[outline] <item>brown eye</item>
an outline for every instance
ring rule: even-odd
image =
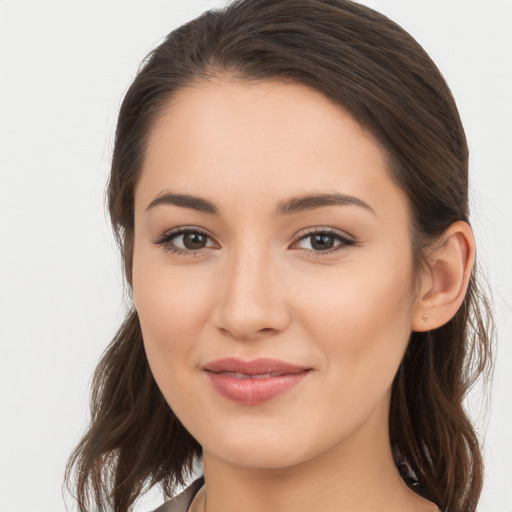
[[[325,231],[321,231],[313,231],[301,237],[297,244],[299,248],[304,249],[306,252],[316,254],[329,254],[353,245],[357,242],[336,231],[329,230]]]
[[[210,236],[204,232],[194,229],[181,229],[177,231],[166,233],[160,238],[153,243],[162,246],[164,250],[181,255],[194,254],[198,254],[208,249],[217,247],[217,246]]]
[[[195,250],[200,249],[205,247],[207,242],[207,237],[200,233],[195,232],[191,232],[183,235],[183,244],[186,249],[191,250]]]
[[[319,250],[319,251],[331,249],[334,245],[335,239],[332,235],[324,234],[317,234],[311,237],[311,247],[315,250]]]

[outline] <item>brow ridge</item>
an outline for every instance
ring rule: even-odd
[[[216,215],[220,213],[220,211],[216,205],[210,201],[199,197],[187,194],[171,193],[160,194],[154,199],[153,199],[146,209],[147,211],[159,205],[168,204],[196,210],[202,213],[212,214]]]
[[[337,193],[316,193],[300,196],[295,196],[280,202],[277,206],[274,212],[274,216],[287,216],[306,211],[331,206],[342,206],[351,205],[361,207],[375,214],[374,210],[369,204],[362,200],[353,196]],[[220,214],[220,209],[212,202],[206,199],[188,194],[172,193],[168,192],[160,195],[153,199],[146,209],[147,211],[159,205],[169,204],[185,208],[193,209],[202,213],[216,215]]]
[[[323,194],[325,193],[318,193],[316,194],[310,194],[303,196],[296,196],[279,203],[275,211],[276,216],[283,216],[295,214],[304,211],[316,209],[329,206],[341,206],[352,205],[364,208],[375,214],[374,210],[369,204],[362,200],[353,196],[337,193]]]

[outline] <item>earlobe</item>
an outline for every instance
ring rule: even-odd
[[[458,221],[449,227],[427,257],[427,269],[422,277],[421,287],[417,297],[413,313],[412,324],[412,330],[417,332],[433,330],[447,323],[456,313],[464,299],[474,263],[475,253],[475,243],[472,229],[466,222]]]

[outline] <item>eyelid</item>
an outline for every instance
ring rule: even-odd
[[[300,231],[298,235],[297,235],[299,240],[309,235],[319,233],[326,233],[336,235],[342,238],[349,240],[355,241],[355,238],[347,232],[335,228],[324,226],[316,226],[312,227],[303,229],[305,230]]]
[[[327,255],[335,253],[348,247],[356,245],[356,240],[350,235],[346,233],[330,227],[310,227],[299,233],[289,248],[292,248],[303,240],[315,234],[322,234],[334,237],[340,242],[332,248],[325,250],[305,249],[301,249],[304,254],[312,254],[316,256]],[[197,233],[203,235],[208,239],[212,241],[219,246],[214,237],[202,228],[195,226],[180,226],[164,232],[159,238],[152,242],[156,245],[161,245],[166,251],[182,255],[198,255],[210,250],[212,246],[206,246],[199,249],[183,249],[172,244],[172,240],[182,235],[193,233]]]
[[[299,233],[297,241],[293,242],[292,247],[301,241],[315,234],[325,234],[332,236],[341,242],[332,248],[323,251],[311,249],[297,249],[303,251],[303,254],[308,255],[320,256],[333,254],[348,248],[348,247],[357,245],[356,239],[352,236],[342,231],[329,227],[311,227]]]
[[[213,242],[218,246],[218,244],[213,236],[211,236],[205,229],[195,226],[179,226],[163,233],[160,237],[153,241],[153,244],[162,246],[164,250],[173,253],[184,255],[192,254],[197,255],[207,251],[212,248],[209,246],[194,250],[190,249],[183,249],[172,244],[173,239],[182,235],[190,233],[197,233],[203,235]]]
[[[206,236],[211,239],[214,239],[207,231],[202,228],[195,226],[181,226],[167,230],[155,240],[154,239],[153,243],[158,244],[172,237],[191,232],[195,233],[199,233]]]

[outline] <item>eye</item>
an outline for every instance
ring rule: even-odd
[[[153,242],[157,245],[161,245],[166,251],[182,255],[193,254],[195,255],[205,251],[204,249],[217,246],[211,239],[209,235],[205,232],[196,228],[178,228],[180,229],[165,233],[158,239]]]
[[[346,248],[355,245],[355,241],[345,235],[331,229],[321,229],[315,228],[315,231],[310,231],[306,234],[300,237],[299,241],[295,244],[301,249],[305,249],[305,253],[326,254],[330,254]]]

